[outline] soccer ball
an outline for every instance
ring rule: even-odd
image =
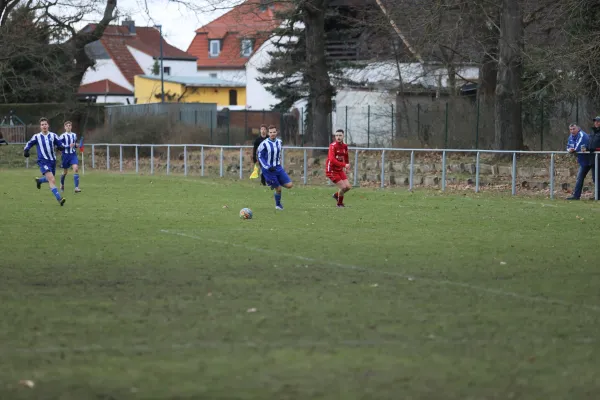
[[[241,209],[239,214],[241,219],[252,219],[253,215],[252,210],[248,208],[245,208]]]

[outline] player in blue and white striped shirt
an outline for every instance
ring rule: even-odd
[[[60,179],[61,185],[59,190],[64,191],[64,184],[67,173],[68,175],[68,170],[71,166],[73,167],[74,177],[75,193],[81,192],[79,185],[78,163],[78,159],[76,150],[77,146],[77,137],[76,133],[71,132],[72,124],[69,120],[64,123],[65,132],[59,137],[64,145],[65,149],[62,153],[62,159],[61,168],[63,168],[63,172]]]
[[[24,147],[24,157],[30,157],[30,150],[33,146],[37,146],[37,163],[43,176],[42,178],[35,178],[37,188],[40,189],[42,183],[48,182],[51,190],[57,200],[62,207],[66,201],[61,195],[56,187],[55,176],[56,158],[55,147],[60,150],[64,150],[64,145],[56,134],[49,131],[49,124],[47,118],[40,118],[40,126],[41,132],[34,135]]]
[[[257,155],[262,169],[262,173],[265,177],[265,181],[271,188],[275,190],[274,196],[277,210],[284,210],[281,203],[282,187],[289,189],[293,188],[293,183],[283,168],[281,161],[282,155],[282,141],[277,138],[277,128],[271,125],[268,129],[269,138],[263,141],[259,146],[257,150]]]

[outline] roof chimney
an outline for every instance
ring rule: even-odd
[[[136,34],[136,30],[135,23],[134,21],[130,19],[125,19],[127,20],[123,20],[122,25],[128,27],[128,30],[131,35],[135,35]]]

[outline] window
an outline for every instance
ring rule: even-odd
[[[262,11],[260,12],[266,11],[267,7],[272,8],[274,7],[273,1],[271,0],[260,0],[259,10]]]
[[[250,39],[243,39],[241,42],[241,55],[244,57],[248,57],[252,54],[253,46],[253,41]]]
[[[166,66],[168,67],[163,67],[163,74],[166,75],[170,75],[170,67]]]
[[[219,40],[210,40],[209,45],[209,54],[211,57],[215,57],[219,56],[221,49],[221,44]]]
[[[237,90],[230,90],[229,93],[229,105],[236,105],[238,104],[237,99]]]
[[[209,73],[209,77],[215,79],[217,78],[217,73]]]

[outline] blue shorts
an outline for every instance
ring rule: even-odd
[[[283,168],[279,166],[276,171],[270,172],[266,169],[262,168],[262,173],[265,178],[265,183],[274,189],[284,185],[291,182],[291,180]]]
[[[76,153],[68,154],[63,153],[62,158],[61,168],[66,169],[70,168],[73,165],[78,165],[78,158]]]
[[[53,176],[55,173],[56,161],[42,160],[38,160],[37,163],[40,169],[41,174],[43,175],[48,172],[52,172]]]

